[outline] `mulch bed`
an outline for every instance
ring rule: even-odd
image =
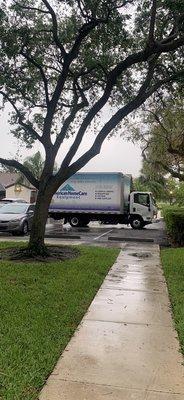
[[[28,248],[12,248],[4,249],[0,250],[0,261],[7,261],[28,262],[43,262],[62,261],[75,258],[79,256],[81,252],[77,249],[72,247],[64,246],[47,246],[48,254],[47,254],[43,256],[39,255],[35,255],[29,252]]]

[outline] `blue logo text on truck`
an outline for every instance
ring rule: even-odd
[[[64,188],[59,188],[59,189],[56,194],[57,196],[57,198],[66,199],[71,198],[75,198],[77,199],[81,197],[82,196],[87,196],[87,192],[79,191],[75,191],[75,189],[70,185],[68,184],[63,187]]]

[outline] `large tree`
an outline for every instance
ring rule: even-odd
[[[166,198],[166,187],[167,181],[163,175],[163,174],[152,168],[149,163],[143,161],[143,165],[141,169],[140,174],[137,178],[134,179],[133,184],[135,190],[144,191],[151,191],[154,197],[158,200],[162,200]]]
[[[183,16],[184,12],[181,0],[140,1],[126,0],[43,0],[10,0],[9,2],[1,1],[0,28],[0,93],[3,98],[3,103],[10,102],[12,109],[11,123],[14,127],[12,133],[32,147],[36,141],[41,143],[45,151],[45,163],[40,179],[36,178],[28,168],[15,160],[0,159],[2,164],[14,167],[21,171],[38,190],[38,195],[29,245],[30,250],[41,253],[45,251],[44,244],[44,234],[49,204],[54,193],[62,183],[98,154],[104,141],[120,124],[123,119],[140,106],[158,90],[167,90],[167,85],[181,79],[183,72],[182,62],[183,58],[184,31]],[[84,137],[96,121],[96,136],[92,145],[83,155],[75,158]],[[71,135],[73,139],[73,143],[63,158],[56,174],[53,173],[55,159],[65,139]],[[109,106],[106,120],[100,119],[101,111]]]
[[[139,128],[139,136],[141,140],[143,149],[143,152],[142,152],[145,164],[149,165],[152,172],[162,173],[164,175],[170,174],[172,177],[177,178],[181,181],[184,181],[184,101],[180,98],[168,102],[164,110],[160,109],[157,104],[154,108],[144,111],[148,118],[144,119],[146,126],[147,132],[143,135]]]

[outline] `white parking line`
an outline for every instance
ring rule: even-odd
[[[113,231],[113,229],[110,230],[104,233],[99,236],[96,237],[92,240],[97,240],[102,237]]]

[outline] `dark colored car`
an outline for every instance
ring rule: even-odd
[[[34,212],[35,205],[27,203],[16,203],[12,202],[14,203],[10,203],[3,205],[0,209],[0,232],[9,232],[13,234],[13,235],[20,234],[26,235],[31,228]]]

